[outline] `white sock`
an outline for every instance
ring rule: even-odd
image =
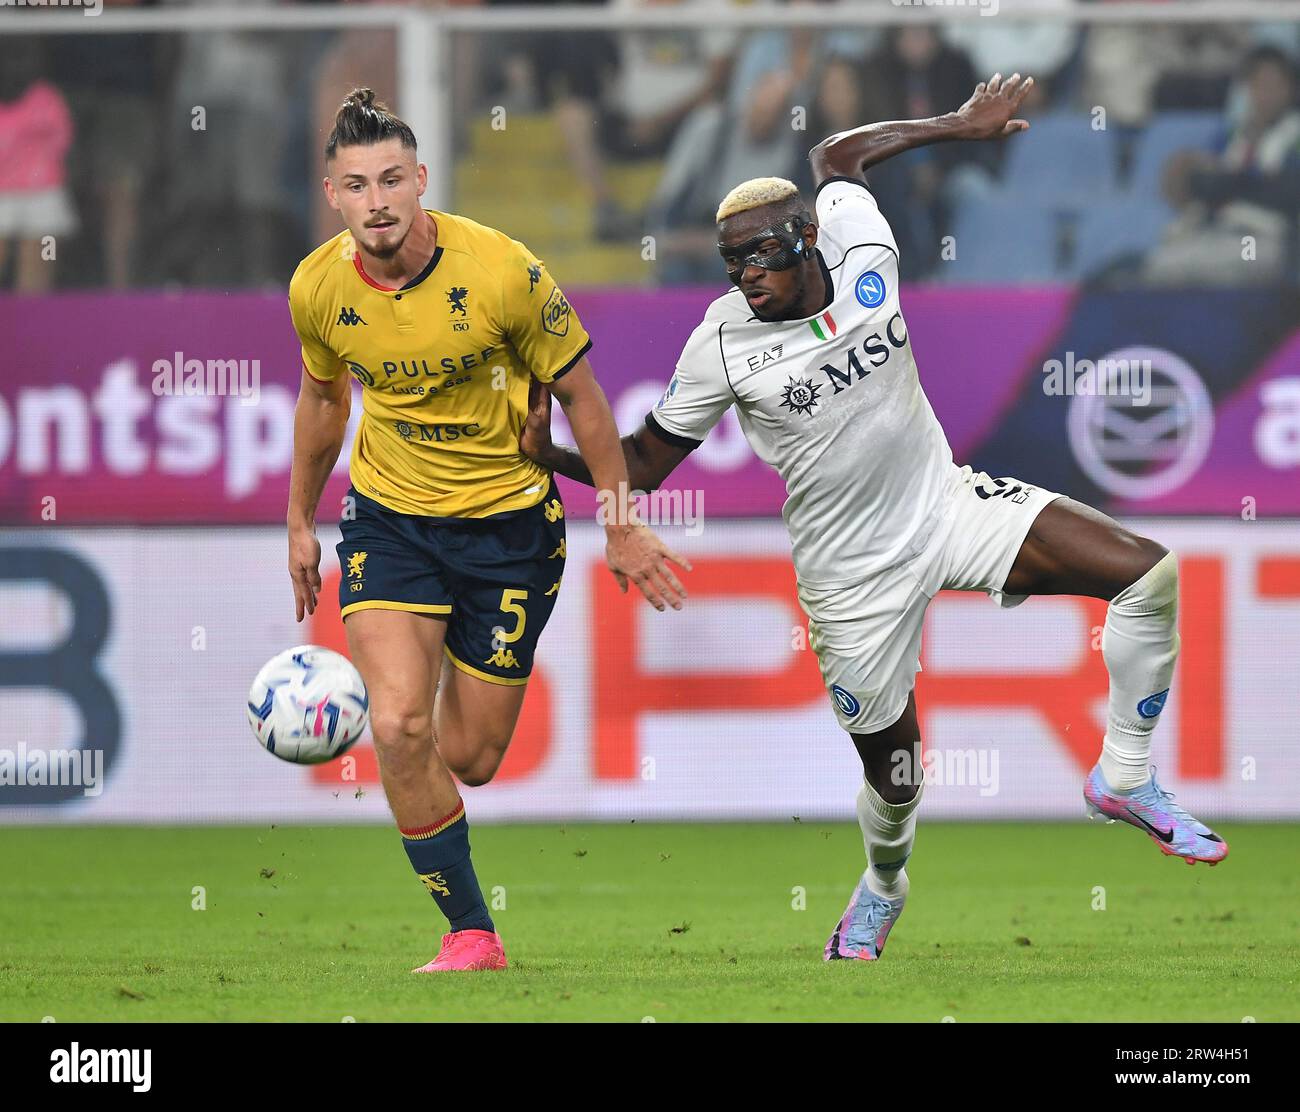
[[[1179,649],[1177,626],[1178,576],[1175,554],[1169,552],[1137,582],[1124,590],[1111,601],[1103,631],[1102,650],[1110,681],[1107,726],[1100,759],[1101,771],[1109,787],[1118,791],[1131,791],[1149,780],[1151,737],[1167,695]]]
[[[886,802],[865,779],[857,798],[857,815],[862,832],[869,865],[867,881],[869,889],[876,894],[893,899],[907,895],[909,882],[904,866],[911,853],[915,836],[916,814],[922,790],[919,786],[915,797],[906,803],[892,804]]]

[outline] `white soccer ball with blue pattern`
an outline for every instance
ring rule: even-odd
[[[302,645],[277,654],[260,670],[250,689],[247,708],[249,722],[257,739],[270,753],[284,760],[301,764],[324,763],[342,754],[361,737],[368,723],[369,696],[357,668],[341,654],[319,646]]]

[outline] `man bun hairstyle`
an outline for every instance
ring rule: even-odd
[[[326,161],[333,160],[339,147],[373,145],[395,137],[404,148],[415,150],[417,145],[412,129],[384,103],[376,100],[374,91],[369,88],[356,88],[347,94],[336,114],[334,125],[325,148]]]

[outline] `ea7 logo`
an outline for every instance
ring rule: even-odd
[[[783,344],[778,344],[758,354],[749,357],[747,363],[750,371],[756,371],[779,359],[783,352]]]
[[[337,323],[339,325],[352,326],[359,325],[366,325],[367,323],[356,311],[354,307],[346,306],[341,308]]]

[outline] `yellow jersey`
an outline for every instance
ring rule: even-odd
[[[401,289],[388,289],[366,274],[350,233],[345,231],[313,251],[298,266],[289,285],[290,312],[301,343],[304,369],[318,380],[331,381],[348,372],[363,385],[363,412],[349,463],[353,488],[398,512],[428,516],[477,518],[534,505],[548,494],[550,474],[519,452],[518,439],[526,417],[530,375],[548,384],[573,367],[591,347],[591,339],[541,261],[504,233],[448,213],[425,210],[436,226],[436,249],[424,271]]]

